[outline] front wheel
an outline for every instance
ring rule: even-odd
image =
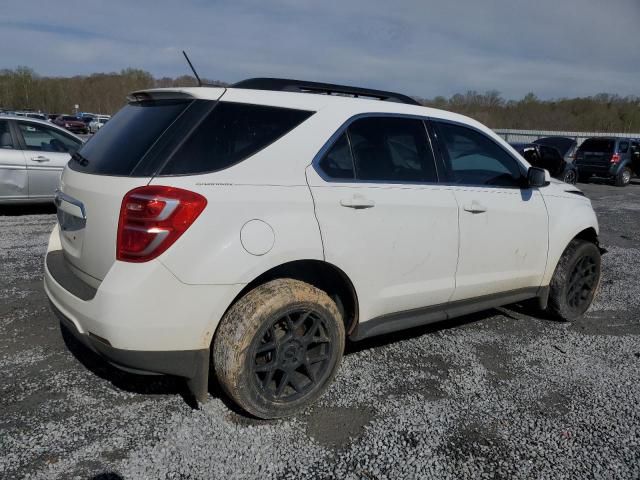
[[[283,417],[294,413],[311,404],[327,389],[334,377],[342,357],[345,341],[345,331],[342,317],[336,305],[325,292],[303,282],[291,279],[276,279],[255,288],[233,305],[221,321],[213,346],[213,356],[215,372],[223,389],[242,409],[257,417],[267,419]]]
[[[574,321],[584,314],[590,307],[599,286],[601,270],[601,258],[600,251],[596,245],[585,240],[575,239],[570,242],[559,261],[551,281],[548,307],[548,311],[556,317],[565,321]]]

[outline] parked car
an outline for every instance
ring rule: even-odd
[[[47,115],[42,113],[33,112],[29,112],[25,114],[26,117],[31,118],[42,120],[47,120]]]
[[[82,144],[82,140],[63,129],[45,121],[23,117],[0,115],[0,203],[52,202],[54,198],[55,191],[59,184],[60,176],[71,155],[77,151]]]
[[[511,143],[512,147],[519,153],[533,166],[548,170],[552,176],[569,184],[576,184],[578,176],[578,170],[575,163],[567,162],[556,148],[542,144],[532,143]]]
[[[103,126],[107,123],[110,118],[109,116],[96,116],[89,124],[89,132],[91,133],[95,133]]]
[[[87,125],[76,117],[71,115],[61,115],[56,118],[53,123],[70,131],[75,133],[88,134],[88,129]]]
[[[62,324],[89,348],[123,369],[183,376],[198,401],[206,400],[210,364],[225,392],[244,410],[263,419],[289,415],[316,400],[332,381],[342,357],[346,336],[354,341],[531,298],[558,318],[576,321],[588,308],[598,287],[600,268],[597,219],[589,201],[576,187],[551,179],[547,171],[531,166],[491,130],[472,119],[449,112],[422,107],[405,95],[359,88],[279,79],[252,79],[225,88],[205,87],[134,91],[128,104],[74,155],[64,173],[57,198],[58,222],[50,237],[46,258],[44,287]]]
[[[53,114],[48,114],[47,117],[48,121],[53,122],[54,122],[54,120],[60,116],[61,116],[61,114],[55,113]]]
[[[624,187],[630,183],[632,176],[640,174],[640,140],[635,138],[613,137],[592,137],[585,140],[579,147],[576,153],[576,163],[580,172],[580,181],[587,182],[591,176],[603,177],[612,180],[615,185]]]
[[[575,159],[575,155],[578,145],[576,139],[558,136],[553,136],[549,137],[543,137],[531,142],[540,145],[545,145],[557,149],[566,162],[573,163]]]

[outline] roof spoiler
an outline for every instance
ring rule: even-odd
[[[154,100],[168,100],[191,99],[195,98],[192,94],[178,89],[160,89],[156,90],[141,90],[130,93],[127,97],[127,102],[138,102]]]

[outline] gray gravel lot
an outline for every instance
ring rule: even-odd
[[[136,376],[115,370],[69,338],[64,338],[48,306],[42,286],[41,266],[47,238],[55,220],[51,209],[4,209],[0,218],[0,478],[127,478],[334,478],[363,479],[434,478],[640,478],[640,255],[640,182],[623,189],[598,184],[580,185],[598,209],[603,246],[610,251],[604,258],[602,289],[586,319],[574,325],[531,316],[517,306],[492,310],[457,320],[351,345],[335,382],[321,401],[293,419],[263,422],[242,416],[221,396],[215,384],[210,385],[213,399],[198,411],[187,402],[185,385],[177,378]]]

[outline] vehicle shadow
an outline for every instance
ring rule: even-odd
[[[64,342],[71,353],[83,366],[99,377],[108,381],[117,388],[130,392],[147,395],[180,395],[192,409],[198,409],[199,405],[189,390],[185,379],[168,375],[140,375],[121,370],[109,363],[76,339],[61,322],[60,327]],[[462,327],[486,320],[497,315],[508,315],[503,309],[490,309],[456,318],[377,336],[355,342],[347,340],[344,354],[348,355],[441,331]],[[228,398],[217,381],[215,374],[210,371],[208,391],[212,398],[221,400],[229,410],[233,412],[240,418],[257,420],[249,414],[243,411]],[[515,313],[553,321],[552,317],[544,315],[544,313],[533,310],[531,306],[524,304],[512,304],[505,308]]]
[[[99,377],[108,381],[117,388],[130,392],[148,395],[180,395],[190,407],[197,409],[198,405],[188,389],[185,379],[168,375],[145,375],[126,372],[112,365],[75,338],[65,325],[60,322],[60,328],[64,343],[75,358],[86,368]]]
[[[93,351],[76,339],[64,324],[60,323],[60,328],[64,343],[75,358],[86,368],[99,377],[108,381],[117,388],[128,392],[146,395],[180,395],[188,406],[195,410],[199,409],[198,403],[188,388],[186,379],[180,377],[168,375],[146,375],[127,372],[112,365]],[[208,385],[208,392],[213,399],[220,399],[229,410],[243,417],[248,415],[232,402],[224,393],[217,380],[215,373],[211,368]]]
[[[54,214],[56,213],[56,206],[52,203],[44,203],[40,204],[26,204],[22,205],[18,204],[14,205],[4,205],[0,206],[0,216],[14,216],[31,215]]]
[[[369,338],[357,342],[347,341],[345,349],[345,356],[363,351],[384,346],[401,341],[416,338],[424,335],[441,331],[460,327],[481,321],[504,313],[495,309],[491,309],[451,319],[390,333]]]
[[[114,472],[105,472],[107,473],[103,473],[92,476],[89,480],[124,480],[124,478],[118,474]]]

